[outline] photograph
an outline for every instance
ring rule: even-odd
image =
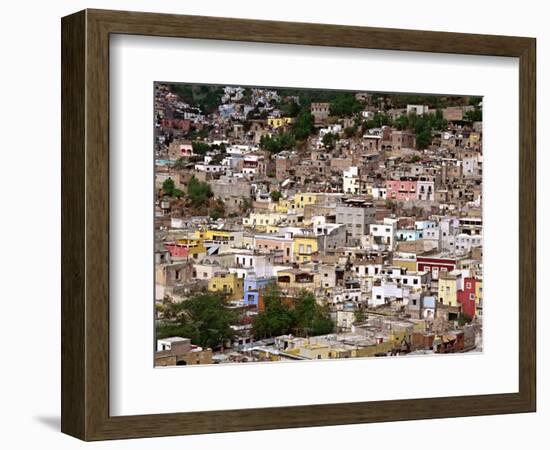
[[[215,364],[305,361],[356,358],[483,353],[483,129],[482,125],[483,97],[434,93],[397,93],[278,87],[222,85],[157,81],[153,85],[154,169],[154,276],[155,367]]]
[[[4,323],[0,329],[4,346],[0,448],[74,450],[97,448],[123,450],[293,450],[332,450],[348,443],[421,450],[434,441],[449,450],[466,448],[540,449],[550,418],[550,390],[543,387],[550,374],[550,326],[545,326],[544,275],[550,268],[550,208],[545,208],[550,191],[550,135],[543,130],[550,116],[550,28],[542,1],[499,5],[496,18],[494,3],[465,0],[451,10],[434,0],[421,3],[398,0],[377,11],[371,3],[348,0],[308,2],[280,0],[275,4],[245,1],[153,2],[80,0],[73,2],[6,2],[1,17],[5,59],[2,81],[4,218],[2,228]]]

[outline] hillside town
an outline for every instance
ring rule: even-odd
[[[155,190],[155,366],[163,366],[447,354],[482,351],[483,278],[482,273],[483,226],[482,213],[482,98],[297,89],[156,83],[154,128]]]

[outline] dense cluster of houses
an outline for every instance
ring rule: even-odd
[[[483,226],[482,213],[482,142],[481,103],[467,98],[443,98],[437,108],[428,102],[404,103],[396,96],[353,92],[353,110],[335,116],[332,101],[310,101],[304,106],[300,91],[236,87],[212,88],[206,93],[217,96],[213,107],[188,98],[172,85],[157,84],[155,90],[155,301],[158,306],[181,303],[203,292],[221,294],[227,308],[237,312],[231,340],[206,349],[188,336],[168,336],[157,340],[156,363],[162,365],[341,358],[481,351],[482,345],[483,280],[482,273]],[[254,335],[254,319],[265,310],[265,291],[274,284],[291,309],[304,290],[314,294],[316,302],[327,311],[333,324],[332,332],[316,336],[287,334],[259,338]],[[418,121],[437,116],[439,122],[419,137]],[[156,322],[169,321],[159,306]],[[299,120],[306,122],[306,136],[297,130]]]

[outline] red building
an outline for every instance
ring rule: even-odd
[[[170,243],[165,243],[165,246],[172,258],[187,258],[189,253],[188,247],[182,244],[181,244],[174,242],[168,242]]]
[[[417,272],[427,271],[432,273],[432,279],[438,279],[440,271],[449,272],[455,269],[457,263],[456,259],[450,258],[422,256],[417,256]]]
[[[464,289],[457,291],[457,301],[462,305],[462,309],[463,313],[473,318],[475,316],[476,312],[475,291],[476,293],[476,279],[472,277],[465,277],[464,280]]]

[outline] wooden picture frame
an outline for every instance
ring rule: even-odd
[[[296,23],[100,10],[86,10],[62,18],[62,421],[62,432],[86,440],[114,439],[315,426],[527,412],[536,411],[536,156],[535,39],[529,38]],[[519,393],[280,407],[253,409],[132,416],[109,416],[109,35],[118,33],[140,35],[375,49],[513,57],[519,58],[520,101],[518,106],[520,119],[519,156],[519,299]]]

